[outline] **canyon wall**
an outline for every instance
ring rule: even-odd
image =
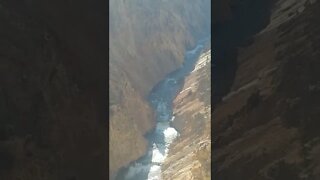
[[[272,1],[268,0],[263,1],[247,0],[242,1],[236,0],[223,0],[225,1],[213,0],[213,28],[212,48],[215,55],[213,59],[213,71],[214,73],[212,77],[213,85],[213,103],[219,102],[223,96],[228,93],[234,80],[235,74],[237,67],[237,60],[238,54],[237,47],[245,46],[251,43],[252,37],[255,33],[259,32],[262,28],[266,27],[270,19],[270,13]]]
[[[106,127],[107,123],[107,100],[106,93],[107,74],[106,70],[107,64],[106,48],[107,44],[107,32],[106,23],[107,19],[106,4],[102,1],[91,2],[87,1],[38,0],[32,1],[0,0],[0,81],[1,85],[0,92],[0,179],[11,180],[17,179],[34,180],[68,180],[107,179],[107,131]]]
[[[185,51],[195,45],[196,40],[209,34],[210,30],[210,0],[201,0],[197,1],[187,0],[176,0],[172,1],[162,0],[149,1],[145,0],[120,1],[116,0],[110,0],[110,16],[109,47],[110,59],[109,63],[110,71],[110,79],[109,83],[110,87],[110,144],[110,178],[114,177],[115,173],[121,168],[145,154],[147,142],[143,135],[149,131],[154,127],[155,120],[152,110],[149,106],[146,99],[151,89],[167,74],[178,68],[183,62]]]
[[[211,80],[210,76],[211,72],[211,52],[208,46],[209,50],[206,48],[196,64],[195,68],[186,78],[182,90],[174,100],[174,112],[175,118],[173,122],[173,125],[181,135],[170,145],[169,153],[162,167],[162,175],[163,179],[173,179],[177,180],[188,179],[196,179],[207,180],[211,179],[211,104],[210,100],[211,92]]]
[[[236,69],[232,74],[232,80],[216,97],[220,96],[214,107],[212,126],[214,130],[213,135],[213,170],[212,175],[214,179],[224,180],[231,179],[255,179],[260,180],[275,179],[306,179],[310,180],[319,179],[319,131],[315,130],[319,127],[319,85],[319,47],[320,29],[319,22],[320,16],[319,12],[320,2],[313,0],[296,1],[292,0],[275,0],[270,4],[269,15],[265,16],[268,23],[262,25],[258,31],[251,29],[254,36],[248,37],[236,46]],[[253,19],[248,16],[242,18],[245,24],[254,24]],[[212,91],[218,91],[222,84],[217,84]],[[262,6],[268,1],[255,1]],[[238,9],[230,4],[231,12]],[[213,71],[213,76],[223,77]],[[260,12],[256,12],[257,17],[262,14]]]

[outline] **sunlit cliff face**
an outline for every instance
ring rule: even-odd
[[[183,87],[174,101],[174,107],[175,119],[173,122],[173,126],[179,131],[180,135],[170,148],[168,157],[166,159],[162,167],[162,173],[163,179],[201,179],[206,180],[211,179],[211,173],[210,175],[211,167],[210,168],[211,160],[211,112],[210,113],[211,106],[210,100],[211,92],[210,74],[211,64],[210,65],[211,58],[210,50],[206,49],[197,60],[196,64],[192,71],[185,79]]]

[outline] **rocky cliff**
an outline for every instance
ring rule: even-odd
[[[187,0],[176,0],[172,1],[160,0],[151,1],[143,0],[124,1],[110,0],[110,29],[109,33],[110,41],[110,67],[110,120],[110,166],[111,178],[122,167],[126,166],[146,153],[146,148],[147,142],[143,135],[153,128],[155,120],[152,111],[147,103],[146,98],[151,89],[167,74],[178,68],[182,64],[185,51],[193,46],[199,38],[209,34],[210,30],[210,0],[204,0],[197,1]]]
[[[82,0],[75,2],[58,0],[32,1],[0,0],[0,86],[0,179],[7,180],[21,179],[30,180],[68,180],[107,179],[106,107],[107,109],[106,88],[107,76],[106,69],[107,65],[106,46],[106,14],[105,9],[106,5],[103,1],[87,2]]]
[[[221,1],[215,0],[213,3],[213,27],[212,31],[213,35],[212,44],[212,48],[215,55],[213,59],[213,69],[214,74],[212,77],[214,91],[213,92],[213,103],[219,102],[224,95],[230,91],[230,87],[233,83],[238,64],[237,61],[238,54],[237,47],[249,45],[252,40],[252,36],[266,26],[270,20],[270,12],[272,4],[272,1],[268,0],[263,1],[247,0],[242,1],[236,0],[227,0]]]
[[[211,50],[206,49],[203,54],[199,58],[195,68],[185,80],[185,82],[181,92],[179,93],[174,102],[174,111],[175,119],[173,123],[174,126],[180,134],[179,138],[173,142],[173,143],[170,147],[169,154],[162,167],[162,173],[163,179],[173,179],[177,180],[181,179],[198,179],[207,180],[211,179],[211,104],[210,100],[211,92],[211,80],[210,76],[211,72]]]
[[[250,36],[245,36],[242,42],[233,46],[236,50],[236,70],[231,73],[232,80],[229,85],[225,85],[225,90],[220,90],[222,84],[217,84],[213,90],[219,91],[224,93],[215,94],[219,103],[215,103],[212,126],[213,130],[213,170],[212,175],[214,179],[225,180],[230,179],[253,179],[258,180],[277,179],[319,179],[319,133],[317,129],[319,124],[317,119],[319,115],[319,70],[319,47],[320,29],[319,22],[320,16],[319,11],[320,3],[316,1],[275,0],[271,3],[269,14],[264,16],[267,23],[257,31],[251,29],[254,33]],[[247,1],[241,3],[258,4],[262,5],[267,1]],[[242,17],[244,22],[251,24],[255,23],[250,17]],[[213,76],[223,79],[223,77],[213,71]],[[239,10],[241,6],[233,6],[233,11]],[[226,47],[222,50],[231,50]],[[257,11],[257,16],[262,15]]]

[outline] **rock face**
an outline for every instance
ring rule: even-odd
[[[224,96],[230,91],[230,87],[233,83],[236,70],[238,66],[237,60],[238,54],[237,47],[244,46],[250,44],[252,35],[258,32],[268,24],[270,17],[271,1],[267,0],[262,1],[246,0],[242,1],[234,0],[226,1],[228,0],[220,1],[217,0],[212,2],[217,6],[212,6],[219,10],[213,11],[213,27],[212,34],[213,32],[212,48],[215,55],[213,59],[213,69],[214,74],[212,78],[214,90],[213,91],[213,103],[219,102],[223,96]]]
[[[200,37],[209,34],[210,28],[210,0],[202,0],[198,1],[186,0],[176,0],[172,1],[160,0],[151,1],[147,0],[138,0],[126,1],[110,0],[110,30],[109,34],[110,40],[110,96],[110,174],[112,179],[120,167],[126,166],[146,153],[146,147],[147,143],[143,135],[153,128],[155,120],[146,98],[151,89],[167,74],[178,68],[182,63],[186,49],[191,48]]]
[[[30,1],[0,0],[0,7],[0,81],[1,85],[0,90],[0,179],[7,180],[21,179],[30,180],[68,180],[107,179],[106,107],[106,78],[107,56],[105,52],[107,30],[104,24],[106,20],[105,4],[101,1],[91,2],[79,1],[72,3],[60,0]]]
[[[173,142],[173,143],[170,147],[169,154],[165,161],[164,165],[162,167],[163,171],[162,173],[163,179],[200,179],[207,180],[211,179],[211,136],[211,104],[210,100],[211,90],[210,76],[211,66],[210,60],[211,60],[211,50],[206,50],[204,54],[200,57],[194,70],[186,79],[183,89],[179,95],[176,98],[174,102],[174,113],[175,115],[174,126],[180,134],[179,138]]]
[[[319,127],[318,119],[319,115],[319,70],[320,64],[319,60],[320,54],[319,49],[320,27],[319,23],[320,17],[319,9],[320,3],[316,1],[277,0],[272,3],[270,14],[270,22],[258,32],[250,41],[241,47],[238,44],[236,60],[237,69],[232,77],[233,81],[223,95],[219,94],[220,98],[219,103],[215,103],[212,126],[214,130],[213,135],[213,170],[212,175],[214,179],[224,180],[235,179],[253,179],[258,180],[277,179],[306,179],[311,180],[320,178],[319,163],[319,131],[315,129]],[[249,18],[246,23],[251,23]]]

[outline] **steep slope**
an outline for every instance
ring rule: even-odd
[[[275,0],[268,26],[258,33],[247,46],[238,49],[237,62],[237,69],[230,90],[214,108],[213,120],[212,124],[214,128],[213,147],[213,178],[218,179],[253,179],[258,180],[277,179],[319,179],[319,133],[316,129],[319,125],[317,118],[319,114],[319,70],[319,48],[320,28],[319,23],[320,15],[318,10],[320,3],[316,1]]]
[[[60,0],[30,1],[0,0],[0,81],[1,85],[0,92],[0,179],[7,180],[21,179],[30,180],[58,180],[75,179],[79,180],[96,179],[107,179],[106,136],[106,75],[107,57],[105,51],[106,45],[106,27],[102,24],[107,20],[103,1],[97,1],[93,3],[82,1],[72,3]]]
[[[237,63],[238,52],[237,47],[249,45],[252,41],[252,36],[267,26],[267,25],[270,20],[270,9],[273,1],[267,0],[260,1],[252,0],[245,0],[241,1],[237,0],[223,0],[225,1],[214,0],[213,11],[213,35],[212,48],[215,55],[213,59],[213,71],[214,73],[212,77],[214,90],[213,91],[213,103],[219,102],[223,96],[225,96],[229,91],[234,79],[238,64]]]
[[[149,131],[154,125],[155,120],[151,110],[145,99],[152,88],[167,74],[178,68],[182,63],[185,50],[193,46],[196,40],[201,37],[208,34],[210,30],[210,0],[195,1],[187,0],[176,0],[172,1],[160,0],[153,1],[141,0],[126,1],[110,0],[110,30],[109,34],[110,38],[110,83],[110,150],[110,164],[111,178],[121,168],[142,156],[146,151],[146,141],[143,135]]]
[[[177,129],[181,136],[176,140],[173,143],[170,147],[169,154],[163,166],[163,179],[173,179],[177,180],[182,179],[200,179],[207,180],[211,179],[211,104],[210,100],[211,92],[211,80],[210,76],[211,68],[211,51],[205,50],[198,60],[195,68],[186,79],[184,85],[183,89],[174,101],[174,109],[175,119],[173,123],[175,128]]]

